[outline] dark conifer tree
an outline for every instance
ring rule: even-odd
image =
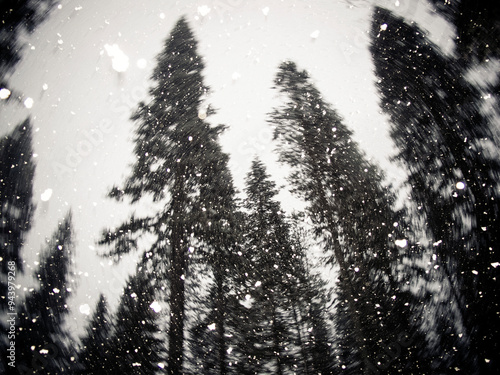
[[[0,2],[0,88],[5,88],[9,86],[6,78],[12,69],[21,58],[21,53],[23,45],[20,42],[20,36],[26,32],[31,33],[48,15],[51,9],[56,2],[53,0],[5,0]]]
[[[33,182],[35,167],[33,160],[32,137],[32,126],[29,120],[25,121],[15,127],[11,133],[4,136],[0,141],[0,207],[1,223],[0,238],[1,260],[0,287],[1,299],[0,311],[5,311],[7,300],[3,297],[7,295],[7,286],[8,262],[14,262],[17,274],[23,271],[21,251],[27,233],[31,227],[34,210],[33,197]]]
[[[69,334],[64,327],[65,318],[69,312],[67,304],[71,289],[70,284],[71,263],[74,252],[74,246],[72,220],[71,212],[69,212],[56,230],[43,253],[39,266],[34,275],[40,284],[38,288],[28,294],[18,314],[20,324],[17,328],[16,347],[16,368],[13,373],[38,374],[46,374],[67,373],[71,366],[69,342]]]
[[[487,374],[500,372],[500,362],[498,358],[500,326],[500,268],[495,266],[498,261],[500,228],[496,224],[499,214],[498,177],[500,173],[500,163],[491,156],[490,149],[497,149],[488,119],[481,115],[479,105],[480,95],[471,84],[466,81],[462,67],[454,57],[445,57],[415,24],[408,24],[385,9],[375,8],[373,21],[371,50],[377,75],[382,109],[390,115],[392,120],[391,135],[399,149],[397,158],[409,172],[408,182],[415,203],[421,207],[427,223],[428,234],[436,245],[432,250],[437,256],[438,264],[451,287],[449,302],[459,310],[464,327],[443,338],[441,350],[457,347],[461,354],[454,354],[455,366],[471,374]]]
[[[32,154],[32,126],[29,120],[25,120],[14,128],[10,133],[3,136],[0,142],[0,216],[1,223],[0,236],[0,309],[1,322],[0,347],[2,353],[7,353],[6,349],[11,341],[7,339],[7,319],[5,313],[15,311],[15,306],[21,302],[15,298],[17,294],[12,283],[9,290],[9,273],[15,280],[24,270],[21,252],[27,233],[31,227],[35,207],[32,201],[33,195],[33,181],[35,169]],[[5,368],[7,358],[3,355],[0,365]],[[8,310],[9,300],[12,309]]]
[[[310,313],[310,305],[313,298],[318,297],[308,286],[306,267],[303,250],[296,241],[292,241],[292,230],[276,198],[278,192],[275,185],[270,179],[262,162],[255,160],[247,177],[246,184],[246,198],[243,204],[246,210],[244,231],[243,254],[246,266],[241,269],[242,273],[236,294],[240,299],[239,306],[233,306],[237,312],[235,321],[237,325],[234,330],[237,338],[232,355],[232,362],[236,363],[235,370],[240,373],[264,373],[284,374],[295,371],[302,373],[308,369],[313,373],[313,368],[310,362],[315,360],[310,355],[312,347],[319,347],[314,343],[310,343],[308,335],[312,330],[312,323]]]
[[[131,276],[124,290],[116,313],[113,317],[113,325],[111,336],[102,346],[101,353],[106,361],[102,365],[99,373],[116,374],[155,374],[164,367],[164,352],[159,327],[157,323],[160,311],[159,304],[155,299],[155,290],[153,280],[149,279],[150,275],[143,273],[140,267],[136,274]]]
[[[118,199],[129,197],[132,203],[145,199],[152,198],[159,210],[141,218],[132,217],[114,232],[105,231],[101,244],[115,244],[110,254],[118,257],[134,248],[139,237],[147,233],[153,234],[156,238],[147,252],[161,261],[157,262],[167,268],[166,274],[156,274],[157,278],[168,280],[169,286],[168,299],[170,311],[168,337],[168,374],[181,374],[183,365],[186,297],[185,278],[188,274],[189,250],[202,242],[206,262],[213,262],[215,271],[225,263],[226,256],[218,253],[230,251],[223,231],[230,227],[229,207],[234,191],[227,169],[227,156],[222,152],[217,140],[224,126],[210,127],[205,118],[215,112],[210,108],[201,106],[208,89],[203,82],[202,72],[204,64],[197,52],[197,42],[185,19],[181,18],[166,41],[164,50],[158,57],[158,64],[153,73],[152,78],[156,85],[150,90],[151,100],[149,104],[141,103],[132,118],[138,123],[135,140],[135,152],[137,159],[132,167],[132,172],[122,189],[114,188],[110,195]],[[224,273],[217,271],[219,276],[219,287]],[[219,291],[218,300],[222,301]]]
[[[105,296],[101,294],[97,303],[96,308],[88,326],[85,335],[81,341],[81,349],[78,356],[78,368],[75,372],[88,375],[93,374],[95,375],[107,373],[111,370],[111,362],[109,356],[110,343],[113,326],[110,315],[108,311],[108,305]]]
[[[280,67],[275,81],[276,89],[285,96],[285,104],[271,113],[270,122],[274,127],[281,162],[289,164],[293,169],[290,179],[295,192],[309,204],[308,211],[315,228],[315,234],[324,240],[324,245],[330,261],[339,265],[339,284],[342,308],[346,311],[348,327],[340,335],[348,335],[352,343],[352,371],[365,374],[379,370],[378,363],[389,372],[408,371],[418,365],[413,357],[417,351],[406,348],[388,361],[376,361],[383,349],[382,344],[397,344],[399,336],[408,332],[412,334],[418,330],[411,322],[411,296],[404,290],[395,275],[395,269],[401,253],[394,243],[400,234],[397,214],[393,211],[394,197],[388,188],[383,187],[383,177],[378,168],[368,161],[352,139],[352,134],[342,122],[338,114],[325,102],[305,71],[298,71],[294,62],[285,62]]]

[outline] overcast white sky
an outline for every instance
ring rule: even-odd
[[[76,269],[78,286],[71,304],[73,315],[78,316],[80,306],[88,303],[92,309],[100,290],[113,299],[121,292],[124,277],[121,269],[96,256],[95,242],[103,228],[119,224],[132,210],[125,205],[114,203],[104,198],[110,186],[121,183],[128,174],[127,167],[132,161],[133,124],[127,119],[138,102],[145,97],[155,60],[176,21],[185,14],[199,41],[199,52],[206,61],[205,79],[213,92],[207,101],[220,110],[211,123],[224,123],[230,127],[222,139],[224,149],[231,155],[231,166],[235,181],[240,189],[254,155],[259,155],[279,183],[283,183],[284,169],[276,165],[270,129],[265,116],[279,101],[271,87],[278,65],[285,59],[294,60],[300,68],[307,69],[325,98],[343,117],[363,149],[386,169],[393,146],[387,135],[386,119],[380,114],[374,83],[373,69],[368,48],[372,6],[376,2],[432,30],[434,40],[446,49],[450,46],[450,29],[430,13],[424,1],[408,0],[298,0],[292,1],[264,0],[129,1],[115,0],[87,0],[83,1],[61,1],[48,20],[26,39],[25,55],[10,80],[13,87],[33,99],[32,107],[0,105],[0,134],[6,133],[27,116],[31,116],[35,130],[34,143],[37,167],[35,183],[35,198],[37,205],[35,224],[24,252],[28,273],[35,267],[38,252],[69,208],[73,208],[77,246]],[[128,66],[122,60],[114,62],[109,53],[118,49],[128,58]],[[390,168],[389,178],[397,178],[398,170]],[[294,202],[283,193],[284,205]],[[75,325],[82,325],[77,318]],[[89,134],[95,134],[92,142]]]

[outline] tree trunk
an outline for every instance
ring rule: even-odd
[[[216,319],[218,342],[218,355],[219,371],[220,375],[227,375],[226,362],[226,357],[227,349],[226,351],[225,326],[225,319],[224,314],[225,310],[224,291],[224,278],[222,269],[218,269],[216,272],[217,295],[216,298]],[[218,267],[222,267],[219,261]]]
[[[171,243],[170,293],[170,314],[167,370],[169,375],[179,375],[182,373],[183,353],[183,343],[185,303],[185,285],[184,280],[186,268],[186,260],[184,248],[183,234],[184,230],[182,212],[182,208],[185,201],[185,195],[183,189],[183,178],[177,177],[174,187],[173,204],[173,217]]]

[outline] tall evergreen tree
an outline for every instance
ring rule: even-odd
[[[25,120],[14,128],[10,134],[4,136],[0,141],[0,198],[1,219],[0,240],[0,247],[1,251],[0,258],[1,269],[0,278],[0,291],[2,298],[0,302],[0,311],[4,311],[7,306],[6,294],[7,286],[8,262],[14,262],[17,273],[21,273],[23,269],[23,264],[21,256],[21,250],[27,233],[31,227],[34,210],[33,197],[33,182],[35,167],[33,160],[32,137],[32,126],[29,120]]]
[[[97,374],[108,373],[111,369],[111,362],[109,356],[110,341],[113,326],[110,315],[108,311],[108,304],[105,296],[101,294],[97,303],[96,308],[88,326],[85,335],[81,341],[81,349],[78,356],[79,369],[76,370],[77,373],[99,375]]]
[[[151,198],[159,209],[151,214],[142,218],[133,217],[113,232],[105,231],[101,244],[115,244],[111,255],[119,256],[135,246],[139,237],[148,232],[156,237],[148,251],[168,266],[167,273],[155,276],[168,280],[169,286],[168,298],[170,313],[168,336],[168,374],[181,374],[183,365],[185,320],[185,278],[188,274],[189,259],[189,249],[203,242],[207,251],[206,261],[222,265],[225,257],[217,253],[228,250],[227,244],[220,243],[226,235],[217,231],[228,227],[230,209],[223,207],[233,195],[234,191],[227,169],[227,156],[222,152],[217,140],[224,126],[210,127],[205,118],[215,112],[210,108],[203,109],[202,102],[208,91],[202,80],[203,61],[197,53],[197,42],[185,19],[181,18],[166,41],[164,50],[158,57],[158,64],[151,77],[156,84],[150,91],[151,99],[150,104],[140,103],[132,119],[138,122],[135,140],[135,153],[137,158],[132,167],[132,172],[122,189],[114,188],[110,195],[119,199],[128,196],[132,203]]]
[[[497,149],[488,119],[481,115],[479,105],[480,95],[471,84],[466,81],[462,67],[455,58],[444,56],[436,45],[429,41],[424,32],[414,24],[409,24],[384,9],[376,8],[373,19],[371,48],[381,97],[381,108],[391,116],[391,135],[399,149],[397,158],[409,171],[408,181],[414,201],[420,206],[428,224],[428,234],[436,245],[433,249],[440,267],[451,286],[451,301],[460,312],[466,330],[455,331],[455,337],[464,337],[449,345],[463,346],[462,342],[468,342],[468,347],[455,357],[468,374],[498,373],[500,368],[498,336],[500,332],[500,268],[496,266],[498,261],[500,229],[497,224],[499,211],[498,177],[500,173],[500,162],[492,157],[491,149]]]
[[[298,241],[292,240],[292,230],[276,198],[278,192],[274,183],[270,180],[263,163],[258,160],[254,160],[246,181],[246,197],[244,204],[246,212],[244,231],[243,254],[247,266],[241,269],[242,274],[237,289],[238,305],[232,304],[237,312],[234,321],[236,338],[231,357],[236,373],[258,374],[314,373],[314,368],[322,367],[312,352],[320,347],[319,340],[328,338],[322,335],[319,324],[315,324],[310,311],[313,300],[320,294],[313,290],[309,282],[304,252]],[[309,335],[315,327],[318,337],[314,339]],[[315,314],[318,323],[322,320],[319,314]],[[332,357],[326,355],[324,361]]]
[[[27,295],[25,301],[18,314],[20,324],[17,328],[16,347],[16,369],[10,373],[37,374],[46,374],[65,373],[69,371],[71,362],[69,357],[70,351],[68,347],[69,334],[64,327],[65,318],[69,312],[67,301],[70,295],[70,282],[71,262],[74,252],[72,215],[70,211],[56,230],[43,253],[39,266],[34,275],[40,283],[39,287]]]
[[[116,313],[113,318],[113,326],[110,338],[103,343],[99,356],[105,358],[105,363],[97,364],[103,366],[95,373],[122,374],[156,374],[163,366],[163,350],[159,327],[157,323],[160,306],[155,299],[155,288],[150,276],[141,272],[140,267],[136,274],[131,276],[124,290]]]
[[[0,217],[1,223],[0,238],[0,314],[3,318],[8,309],[8,302],[12,301],[17,304],[21,301],[16,301],[16,294],[8,288],[9,275],[17,277],[23,272],[23,264],[21,254],[21,250],[24,244],[25,238],[32,224],[32,219],[35,207],[32,201],[33,195],[33,181],[35,169],[32,154],[32,125],[28,119],[15,127],[12,132],[4,136],[0,141]],[[0,347],[3,353],[6,353],[7,338],[6,319],[2,318],[1,325]],[[5,366],[6,358],[2,357],[0,366]]]
[[[342,335],[348,335],[354,345],[352,349],[353,371],[366,374],[380,370],[377,359],[382,351],[383,343],[396,344],[400,336],[410,330],[412,335],[417,329],[411,322],[411,296],[405,291],[395,275],[395,269],[401,253],[394,243],[400,234],[397,214],[393,211],[394,198],[390,190],[382,185],[383,177],[378,168],[368,161],[352,139],[352,134],[342,122],[339,116],[323,99],[320,93],[309,80],[308,74],[304,71],[298,71],[294,62],[285,62],[280,67],[275,81],[276,89],[285,96],[285,103],[273,111],[269,122],[274,126],[281,162],[289,164],[293,169],[290,179],[295,192],[309,204],[308,211],[315,228],[315,234],[323,240],[330,262],[338,264],[342,309],[346,310],[348,326]],[[381,365],[390,372],[407,371],[418,366],[414,357],[416,350],[406,349]]]

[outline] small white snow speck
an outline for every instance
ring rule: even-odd
[[[250,300],[251,299],[251,295],[250,294],[246,294],[245,297],[246,300]]]
[[[262,9],[262,12],[266,17],[269,13],[270,8],[269,7],[265,7]]]
[[[495,268],[499,266],[500,266],[500,262],[495,262],[490,264]]]
[[[153,301],[150,306],[151,309],[157,313],[161,311],[162,307],[161,306],[157,301]]]
[[[396,0],[395,5],[397,7],[401,6],[400,5],[400,4],[399,0]]]
[[[261,281],[257,281],[255,284],[255,287],[259,287],[261,285]]]
[[[478,275],[480,273],[476,270],[472,270],[472,272],[474,275]]]
[[[165,19],[165,14],[164,13],[160,13],[159,15],[160,19]]]
[[[0,99],[4,100],[9,98],[11,94],[11,91],[5,88],[1,88],[3,89],[0,89]]]
[[[233,350],[232,346],[231,348],[230,346],[227,350],[227,353],[230,354],[231,354],[231,353]]]
[[[212,331],[216,329],[216,325],[217,324],[213,323],[209,325],[208,324],[208,329]]]
[[[90,309],[91,310],[89,305],[87,304],[82,304],[84,305],[80,305],[79,308],[80,313],[87,315],[91,314],[90,313]]]
[[[385,31],[387,28],[387,24],[384,23],[384,25],[383,23],[380,27],[380,31]]]
[[[438,241],[433,243],[433,246],[439,246],[442,242],[442,240],[440,240]]]
[[[402,239],[398,240],[395,240],[396,247],[397,246],[401,248],[405,248],[406,247],[408,243],[406,239]]]
[[[232,75],[232,80],[234,81],[238,80],[241,76],[240,73],[236,72],[235,71]]]
[[[44,91],[48,90],[48,86],[45,82],[42,87],[42,88]]]
[[[49,188],[48,187],[41,195],[41,200],[45,202],[50,200],[51,196],[52,198],[53,190]]]
[[[117,44],[110,45],[105,43],[104,47],[108,55],[112,60],[112,67],[115,71],[120,72],[124,72],[128,69],[129,65],[129,59],[127,55],[123,52]]]
[[[165,364],[160,362],[159,364],[158,362],[158,367],[163,369],[165,366]]]
[[[131,365],[134,367],[141,367],[142,366],[141,363],[135,362]]]
[[[57,294],[61,291],[57,288],[53,288],[53,292],[56,294]]]
[[[206,5],[201,5],[203,6],[199,6],[197,10],[199,14],[203,17],[204,17],[210,13],[211,9],[211,8]]]
[[[38,352],[41,354],[47,354],[50,352],[46,349],[42,349]]]
[[[34,101],[32,98],[28,97],[24,102],[25,107],[29,109],[33,107]]]
[[[359,270],[359,267],[355,267],[354,270],[356,273],[359,272],[360,268]]]
[[[456,188],[460,190],[466,189],[465,188],[465,183],[461,181],[460,181],[456,183]]]
[[[320,31],[318,30],[316,30],[314,31],[310,34],[311,39],[312,38],[313,39],[317,39],[319,37]]]

